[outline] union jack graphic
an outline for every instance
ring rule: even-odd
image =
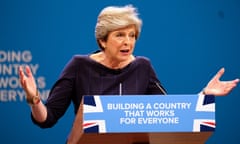
[[[84,106],[83,113],[99,113],[103,112],[103,109],[101,101],[99,96],[86,96],[88,97],[84,97]],[[83,128],[85,133],[102,133],[106,132],[106,127],[105,120],[85,120],[83,124]]]
[[[106,129],[105,120],[90,120],[88,121],[84,121],[83,127],[84,131],[84,133],[105,133],[106,131]]]
[[[215,112],[215,101],[214,96],[208,95],[202,95],[200,94],[197,102],[196,109],[197,113],[198,111],[201,112],[199,111],[206,112]],[[208,131],[214,131],[215,129],[215,119],[195,119],[193,125],[193,131],[197,132]]]

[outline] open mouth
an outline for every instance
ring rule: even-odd
[[[123,53],[127,53],[131,50],[126,49],[125,50],[121,50],[119,51]]]

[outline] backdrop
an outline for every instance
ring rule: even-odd
[[[150,0],[146,1],[116,0],[90,0],[86,1],[68,0],[43,0],[39,1],[31,0],[0,0],[0,116],[0,143],[7,143],[11,144],[18,143],[64,143],[71,128],[74,117],[72,105],[55,126],[49,129],[41,129],[32,123],[30,117],[30,109],[25,100],[24,93],[18,82],[17,66],[26,64],[30,65],[36,78],[42,98],[45,101],[49,91],[67,62],[75,54],[87,54],[98,49],[94,35],[94,30],[97,17],[101,9],[109,5],[121,5],[132,4],[137,7],[143,22],[143,27],[142,32],[136,46],[134,55],[143,55],[150,58],[159,78],[169,94],[194,94],[200,91],[221,67],[225,67],[226,71],[221,80],[231,80],[240,76],[240,65],[239,61],[240,41],[240,1],[236,0],[203,0],[199,1],[187,0],[182,1],[176,0],[160,1]],[[239,132],[240,126],[238,122],[240,94],[240,85],[226,97],[216,97],[216,114],[217,128],[213,135],[207,142],[207,144],[213,144],[240,143],[240,136]]]

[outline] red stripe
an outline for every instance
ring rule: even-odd
[[[215,122],[202,122],[209,125],[215,126]]]
[[[95,124],[95,122],[91,122],[93,123],[87,123],[83,124],[83,127],[86,127],[90,125]]]

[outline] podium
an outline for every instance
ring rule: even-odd
[[[99,95],[97,96],[84,96],[75,119],[73,126],[68,138],[68,143],[71,144],[163,144],[204,144],[215,130],[215,103],[214,96],[194,95],[125,95],[119,96]]]

